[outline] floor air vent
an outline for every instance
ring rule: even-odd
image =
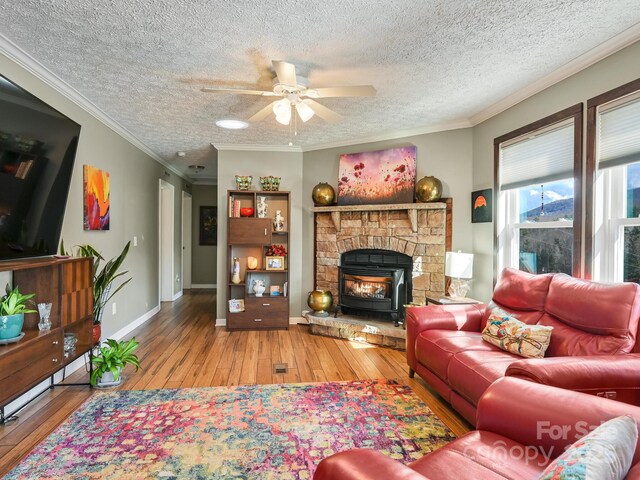
[[[277,364],[273,364],[273,373],[276,374],[284,374],[288,372],[288,365],[285,363],[275,363]]]

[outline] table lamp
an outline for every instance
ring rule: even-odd
[[[445,275],[451,278],[451,282],[448,290],[450,297],[460,297],[464,298],[470,289],[469,281],[472,277],[473,269],[473,254],[459,252],[446,252],[445,265]]]

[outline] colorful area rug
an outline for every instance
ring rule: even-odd
[[[409,388],[392,381],[365,381],[270,385],[137,391],[119,391],[95,394],[4,478],[9,479],[164,479],[310,479],[319,461],[336,452],[358,447],[376,449],[407,464],[454,439],[454,435]]]

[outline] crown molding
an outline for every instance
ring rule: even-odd
[[[192,185],[209,186],[217,186],[218,184],[217,179],[212,179],[208,180],[193,180],[191,181]]]
[[[165,161],[156,153],[130,132],[119,124],[106,113],[85,97],[79,92],[26,52],[1,33],[0,34],[0,52],[58,93],[82,109],[159,163],[186,181],[190,181],[180,170]]]
[[[640,40],[640,22],[578,57],[542,78],[470,117],[470,123],[475,126],[501,113],[519,103],[563,80],[568,78],[624,48]]]
[[[249,144],[217,144],[211,143],[211,145],[219,151],[263,151],[280,152],[301,153],[303,152],[303,148],[299,146],[271,145]]]
[[[328,149],[332,148],[349,146],[397,139],[414,136],[472,127],[473,125],[466,119],[453,122],[438,124],[432,126],[406,130],[400,130],[374,136],[326,143],[322,144],[310,145],[302,148],[303,152]]]

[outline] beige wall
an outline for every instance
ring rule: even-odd
[[[5,56],[0,53],[0,73],[74,120],[82,126],[62,232],[66,247],[88,243],[97,248],[107,259],[117,255],[127,241],[137,235],[138,247],[132,247],[124,265],[133,279],[115,298],[117,305],[117,315],[112,315],[111,305],[107,306],[103,320],[103,336],[109,336],[143,315],[158,305],[158,219],[159,177],[175,185],[175,225],[180,225],[181,205],[181,190],[188,187],[183,179],[172,173],[165,174],[166,168],[141,151],[67,98],[60,94]],[[85,232],[83,228],[82,183],[82,167],[86,163],[108,171],[111,176],[111,230],[103,232]],[[180,238],[181,233],[178,227],[175,232],[175,272],[179,272],[181,263]],[[182,286],[177,281],[173,291],[179,292]]]
[[[337,190],[339,155],[343,153],[351,153],[389,148],[398,146],[417,145],[417,180],[427,175],[434,175],[443,182],[443,197],[453,197],[453,248],[457,250],[471,251],[470,196],[472,181],[472,157],[473,135],[472,129],[468,128],[402,138],[393,140],[306,152],[304,154],[303,201],[303,265],[302,290],[305,294],[314,289],[313,268],[313,215],[309,210],[313,205],[310,193],[316,184],[322,181],[329,183]],[[306,307],[306,294],[302,305]]]
[[[640,41],[614,54],[588,68],[550,87],[507,110],[474,127],[473,152],[473,190],[493,187],[493,139],[499,136],[577,103],[586,101],[590,98],[640,77]],[[474,259],[474,278],[471,297],[486,300],[490,298],[493,287],[494,243],[493,224],[473,224],[472,228]]]
[[[192,285],[212,285],[216,284],[217,269],[217,248],[224,248],[225,242],[225,236],[218,225],[218,246],[206,245],[200,245],[199,238],[199,214],[201,206],[214,206],[218,205],[218,189],[217,185],[196,185],[192,186],[192,267]]]
[[[280,189],[291,191],[291,213],[289,233],[290,243],[288,259],[289,265],[290,307],[290,316],[295,317],[301,316],[302,300],[301,280],[303,273],[302,257],[303,239],[302,234],[303,196],[307,194],[303,186],[303,156],[301,152],[220,150],[218,154],[218,204],[220,208],[218,221],[219,239],[217,278],[218,292],[217,319],[225,319],[226,311],[225,304],[230,273],[226,271],[227,267],[226,255],[227,215],[221,212],[226,212],[227,198],[227,189],[235,189],[235,175],[253,175],[253,189],[259,189],[259,177],[271,175],[282,177]]]

